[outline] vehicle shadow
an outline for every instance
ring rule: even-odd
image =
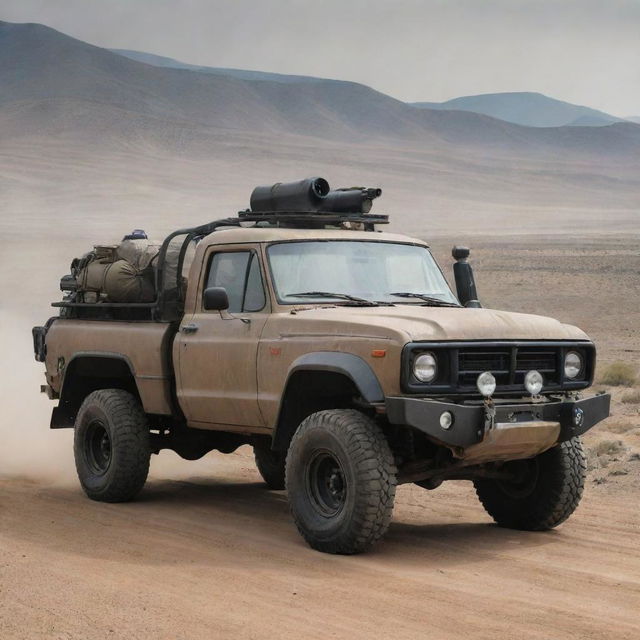
[[[104,559],[122,558],[131,563],[156,564],[190,562],[211,563],[234,562],[234,554],[256,553],[257,548],[269,549],[259,562],[274,564],[284,554],[303,563],[324,558],[323,562],[344,563],[358,562],[391,564],[404,567],[426,566],[440,568],[454,565],[487,562],[517,546],[531,548],[557,541],[558,532],[532,533],[503,529],[487,522],[429,522],[431,500],[425,500],[425,506],[392,523],[385,540],[364,556],[348,557],[319,554],[309,548],[298,534],[290,516],[284,491],[269,491],[263,483],[194,477],[181,480],[151,480],[136,502],[120,504],[105,504],[88,500],[79,488],[31,486],[32,496],[26,491],[5,506],[14,516],[5,520],[2,535],[32,542],[51,551]],[[188,549],[188,553],[171,553],[171,548]]]

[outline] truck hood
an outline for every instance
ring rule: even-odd
[[[324,331],[328,334],[375,335],[391,338],[393,334],[404,333],[410,341],[517,340],[589,340],[588,336],[578,328],[564,324],[552,318],[535,315],[485,309],[432,307],[399,305],[395,307],[354,308],[345,306],[308,308],[297,311],[298,318],[313,332]]]

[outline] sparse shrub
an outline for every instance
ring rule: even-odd
[[[593,450],[597,456],[612,455],[619,453],[625,450],[627,448],[621,440],[604,440],[596,444]]]
[[[636,368],[629,363],[621,361],[616,361],[605,368],[600,377],[600,383],[612,386],[630,386],[634,385],[637,379]]]
[[[626,404],[640,404],[640,389],[635,390],[631,390],[624,393],[621,397],[621,401]]]
[[[610,419],[604,424],[604,429],[612,433],[617,434],[621,434],[631,432],[639,427],[638,426],[637,422],[632,421],[624,419],[618,421]]]

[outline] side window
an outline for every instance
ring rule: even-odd
[[[265,306],[265,294],[261,276],[259,262],[256,254],[250,251],[229,252],[215,253],[212,257],[210,264],[209,272],[205,288],[212,287],[222,287],[226,289],[229,300],[229,312],[233,313],[259,311]]]
[[[266,302],[265,295],[260,268],[259,260],[256,254],[252,252],[249,267],[244,300],[243,311],[250,312],[261,311],[264,307]]]

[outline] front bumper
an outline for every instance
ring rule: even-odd
[[[599,394],[594,396],[577,400],[568,399],[536,403],[523,401],[519,403],[465,405],[422,398],[400,397],[391,396],[386,398],[386,409],[389,422],[393,424],[410,426],[447,445],[464,449],[482,442],[486,434],[498,425],[508,425],[516,429],[521,424],[546,422],[559,424],[560,428],[557,442],[565,441],[584,433],[609,416],[611,398],[609,394]],[[440,426],[440,416],[445,411],[449,411],[454,418],[450,428],[446,430]]]

